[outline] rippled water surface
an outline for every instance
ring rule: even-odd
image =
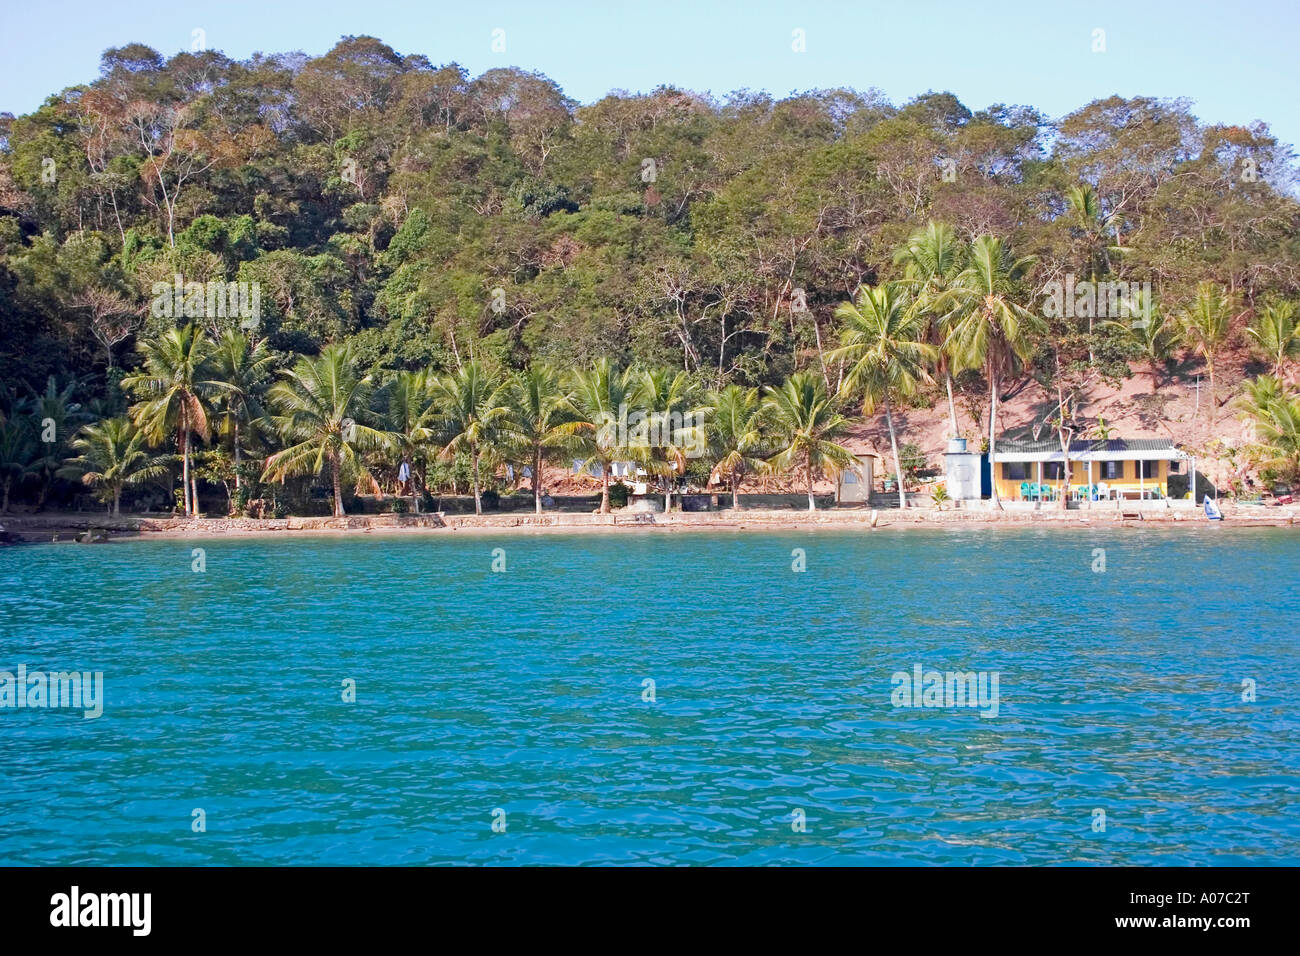
[[[503,537],[403,536],[128,542],[88,548],[69,544],[0,549],[0,670],[103,670],[106,706],[99,720],[59,710],[0,709],[0,864],[340,864],[511,863],[1300,864],[1300,536],[1290,531],[1207,528],[1190,531],[979,530]],[[891,675],[914,668],[999,672],[998,716],[984,719],[978,709],[894,708]],[[206,833],[192,832],[194,809],[205,811]],[[206,571],[195,573],[193,547],[205,549]],[[495,548],[504,549],[505,573],[491,571]],[[356,680],[356,702],[342,701],[346,679]],[[1257,700],[1243,701],[1244,679],[1255,680]],[[494,810],[504,811],[505,832],[493,832]],[[807,571],[791,570],[802,548]]]

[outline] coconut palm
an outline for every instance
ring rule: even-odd
[[[142,371],[121,380],[123,387],[136,393],[142,400],[130,409],[131,419],[154,445],[164,442],[174,434],[182,466],[183,504],[186,515],[198,515],[197,484],[191,466],[193,443],[196,437],[206,441],[210,435],[211,400],[220,389],[212,361],[213,347],[194,323],[164,331],[157,339],[144,341],[138,346],[144,365]]]
[[[272,386],[267,397],[274,411],[270,421],[282,439],[290,445],[267,458],[262,479],[281,482],[290,477],[329,473],[333,492],[333,516],[343,517],[342,480],[345,471],[364,473],[362,453],[391,447],[395,443],[391,434],[361,423],[368,413],[369,380],[356,374],[352,352],[346,345],[329,345],[316,357],[303,357]]]
[[[701,410],[696,407],[697,388],[687,372],[661,368],[643,369],[635,380],[633,401],[644,417],[645,435],[638,435],[636,428],[630,429],[636,458],[644,464],[649,472],[659,476],[663,484],[665,513],[670,512],[672,487],[676,477],[685,473],[686,460],[693,449],[703,450],[704,438],[701,427],[694,423]]]
[[[773,441],[779,451],[768,460],[769,467],[780,471],[793,470],[801,472],[806,481],[809,511],[814,511],[813,481],[828,471],[837,473],[857,462],[854,455],[835,441],[847,431],[849,421],[836,411],[821,376],[806,371],[793,374],[778,388],[768,387],[765,391],[764,413],[772,428]]]
[[[937,375],[942,376],[945,384],[952,437],[959,434],[954,396],[952,358],[946,346],[952,309],[945,295],[966,266],[966,248],[951,227],[945,224],[930,222],[925,229],[915,232],[895,254],[894,262],[905,266],[905,279],[916,310],[925,328],[925,340],[935,347],[933,362]]]
[[[413,485],[421,497],[424,493],[427,458],[438,438],[438,410],[434,400],[433,377],[428,369],[398,371],[384,386],[383,395],[386,425],[393,437],[401,461],[410,469]]]
[[[1125,300],[1123,309],[1129,316],[1119,320],[1109,320],[1102,325],[1114,331],[1121,342],[1130,350],[1130,354],[1137,353],[1146,364],[1151,377],[1152,393],[1156,393],[1162,369],[1181,343],[1181,329],[1146,292],[1140,292],[1131,299]]]
[[[1256,419],[1258,441],[1262,456],[1261,465],[1292,481],[1300,479],[1300,398],[1289,395],[1278,399],[1259,410]]]
[[[532,487],[536,513],[542,513],[542,468],[546,461],[565,447],[573,432],[571,427],[574,417],[570,401],[570,392],[564,385],[558,372],[549,365],[537,363],[517,373],[507,383],[502,396],[506,410],[501,426],[503,433],[531,463]]]
[[[267,350],[263,340],[251,346],[248,337],[239,331],[226,330],[217,342],[213,355],[213,373],[216,384],[215,388],[213,420],[216,432],[230,441],[232,457],[235,467],[235,488],[241,488],[242,478],[239,466],[242,460],[243,441],[249,438],[265,415],[260,399],[260,394],[275,359]]]
[[[611,464],[629,456],[626,427],[629,405],[634,402],[637,389],[637,373],[635,369],[619,369],[606,358],[600,358],[591,369],[576,371],[571,380],[573,420],[568,427],[574,439],[574,447],[586,457],[586,465],[597,464],[601,467],[602,489],[600,513],[609,514],[609,481]]]
[[[982,368],[989,383],[989,454],[992,461],[995,453],[999,385],[1031,357],[1036,345],[1046,333],[1046,324],[1042,318],[1018,304],[1020,281],[1032,263],[1032,258],[1014,259],[1001,239],[984,234],[973,241],[969,252],[968,264],[943,298],[955,308],[948,345],[958,367]],[[997,508],[1001,509],[995,481],[992,487],[992,500]]]
[[[480,463],[486,450],[490,450],[496,442],[498,429],[507,413],[499,386],[476,361],[471,361],[455,373],[435,379],[432,388],[438,423],[439,441],[444,446],[440,456],[445,460],[453,458],[458,451],[467,450],[471,459],[476,514],[482,514]]]
[[[709,396],[709,411],[706,429],[710,451],[716,462],[710,481],[725,479],[731,492],[733,510],[739,510],[738,491],[744,475],[761,471],[766,466],[763,457],[764,435],[762,409],[758,389],[731,384]]]
[[[37,454],[31,431],[22,420],[10,420],[0,423],[0,488],[2,495],[0,502],[0,513],[7,513],[9,509],[10,493],[15,482],[20,482],[30,473]]]
[[[1270,299],[1259,311],[1246,332],[1254,341],[1255,346],[1273,365],[1274,375],[1281,379],[1286,362],[1300,357],[1300,326],[1297,322],[1297,308],[1294,302],[1278,299]]]
[[[149,455],[145,434],[124,417],[116,417],[83,427],[70,445],[76,455],[68,459],[60,471],[61,476],[77,480],[88,487],[94,488],[101,500],[111,503],[111,515],[120,515],[120,499],[125,488],[163,477],[168,471],[168,457]]]
[[[1227,291],[1211,282],[1203,282],[1198,285],[1195,301],[1180,315],[1184,340],[1195,352],[1203,357],[1206,363],[1210,387],[1210,426],[1214,425],[1217,412],[1217,404],[1215,379],[1217,358],[1232,339],[1233,302]]]
[[[892,411],[892,395],[908,396],[914,394],[919,383],[927,380],[926,363],[935,360],[941,349],[921,339],[926,335],[925,323],[909,301],[904,285],[892,282],[875,287],[864,285],[859,288],[856,302],[841,303],[835,314],[842,324],[841,346],[828,354],[832,360],[845,359],[851,364],[841,390],[846,397],[862,396],[864,414],[873,414],[877,400],[883,400],[899,491],[900,507],[907,508],[905,487]]]

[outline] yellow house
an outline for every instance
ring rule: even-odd
[[[1195,459],[1166,439],[1107,439],[1071,441],[1069,457],[1069,492],[1072,499],[1083,500],[1156,499],[1169,497],[1168,480],[1171,474],[1188,475],[1188,487],[1194,487]],[[1058,440],[998,441],[992,460],[992,480],[996,483],[998,496],[1004,500],[1059,500],[1065,485],[1066,458]]]

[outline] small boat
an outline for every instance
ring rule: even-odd
[[[1223,515],[1216,502],[1212,499],[1208,497],[1204,499],[1204,510],[1208,519],[1213,520],[1223,520]]]

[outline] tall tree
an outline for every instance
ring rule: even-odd
[[[628,456],[626,424],[630,405],[635,400],[637,372],[633,369],[619,369],[607,358],[601,357],[591,368],[575,372],[571,382],[573,396],[571,402],[575,412],[575,420],[570,426],[577,448],[586,456],[588,464],[598,464],[601,469],[602,491],[600,514],[610,513],[609,488],[610,469],[614,461]]]
[[[131,419],[145,434],[149,441],[158,445],[174,434],[182,464],[183,505],[186,516],[198,516],[197,483],[191,468],[193,442],[196,437],[205,441],[209,438],[211,401],[220,386],[214,377],[211,344],[193,323],[178,328],[168,329],[155,339],[142,341],[139,346],[143,369],[122,379],[123,387],[136,393],[142,400],[131,408]]]
[[[369,380],[357,375],[352,351],[346,345],[328,345],[317,358],[302,358],[271,387],[268,398],[274,410],[271,422],[288,446],[267,458],[263,480],[282,481],[290,477],[318,475],[327,470],[332,484],[334,517],[345,516],[342,494],[342,479],[345,471],[364,473],[363,453],[392,447],[393,437],[387,433],[363,423],[368,413]]]
[[[550,458],[565,447],[573,433],[573,416],[569,392],[564,386],[557,370],[543,363],[536,363],[510,377],[503,395],[506,412],[502,421],[502,430],[531,461],[532,485],[536,513],[542,513],[542,469]]]
[[[757,389],[731,384],[709,396],[709,411],[707,425],[710,451],[715,463],[711,480],[724,478],[731,493],[733,510],[739,510],[738,494],[740,485],[746,475],[763,470],[766,466],[763,455],[765,437],[763,423],[762,404]]]
[[[1184,340],[1198,354],[1204,358],[1209,376],[1210,394],[1210,427],[1214,426],[1217,416],[1216,366],[1218,357],[1232,339],[1233,305],[1229,292],[1211,282],[1203,282],[1198,285],[1195,299],[1181,315],[1181,322]]]
[[[823,476],[829,471],[838,473],[856,462],[855,455],[836,441],[847,432],[849,421],[836,411],[821,376],[806,371],[793,374],[779,387],[768,387],[765,392],[765,413],[771,424],[774,444],[780,450],[767,461],[774,469],[800,471],[806,482],[809,512],[816,510],[813,488],[815,478]]]
[[[841,389],[846,396],[862,396],[863,414],[873,414],[877,401],[883,400],[895,469],[901,509],[907,507],[905,487],[892,411],[892,395],[909,396],[916,392],[918,384],[929,378],[925,364],[936,359],[940,348],[922,340],[926,332],[925,325],[901,283],[887,283],[876,287],[860,286],[856,302],[843,302],[834,313],[842,323],[841,346],[829,354],[832,360],[844,359],[851,364]]]
[[[468,451],[471,459],[476,514],[482,514],[480,464],[485,448],[492,446],[499,436],[499,430],[507,411],[499,385],[477,361],[470,361],[455,373],[437,379],[433,385],[434,404],[437,409],[443,458],[450,459],[460,450]]]
[[[1014,259],[1002,239],[989,235],[976,237],[970,248],[967,268],[958,276],[945,298],[955,304],[956,312],[949,340],[952,352],[962,367],[982,368],[989,384],[989,456],[992,461],[996,451],[997,416],[1000,384],[1030,359],[1046,328],[1044,320],[1018,303],[1023,293],[1021,280],[1032,263],[1032,258]],[[1000,511],[1001,507],[995,481],[992,485],[992,501]]]
[[[937,373],[943,377],[946,390],[951,436],[956,437],[959,433],[954,396],[953,365],[947,344],[952,312],[951,303],[945,296],[965,267],[966,248],[949,225],[930,221],[925,229],[915,232],[895,254],[895,262],[905,265],[905,277],[914,301],[914,306],[924,323],[926,341],[935,347],[933,362]]]

